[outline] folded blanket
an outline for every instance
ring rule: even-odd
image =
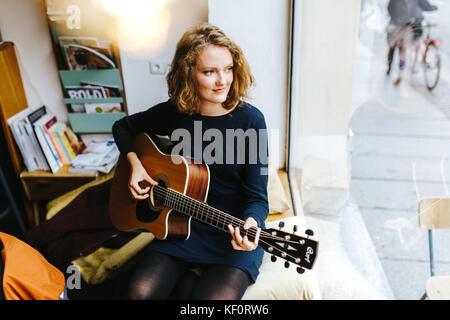
[[[72,261],[73,265],[77,266],[85,282],[91,284],[99,284],[106,280],[115,276],[120,270],[120,269],[150,243],[154,239],[154,235],[151,233],[141,233],[119,249],[110,249],[101,247],[86,257],[81,257]]]

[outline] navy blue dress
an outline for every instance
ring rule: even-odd
[[[144,132],[169,137],[181,155],[188,157],[202,158],[210,169],[210,183],[206,202],[211,206],[243,220],[253,217],[261,228],[265,228],[265,221],[269,211],[267,193],[267,160],[268,154],[266,124],[263,114],[256,107],[246,103],[221,116],[203,116],[199,114],[189,115],[179,112],[174,104],[170,100],[144,111],[122,118],[113,125],[113,136],[122,155],[134,151],[132,144],[133,135]],[[257,278],[264,250],[260,247],[252,251],[237,251],[232,248],[230,234],[191,218],[191,232],[189,238],[183,241],[163,240],[153,240],[147,248],[175,256],[192,263],[231,265],[247,272],[254,282]],[[242,141],[242,132],[248,133]],[[191,139],[187,140],[186,132]]]

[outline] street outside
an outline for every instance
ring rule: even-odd
[[[420,299],[424,292],[426,279],[430,275],[427,231],[418,227],[418,199],[425,197],[450,196],[450,7],[450,1],[444,1],[437,12],[425,13],[426,18],[438,25],[430,31],[432,35],[444,40],[440,49],[442,66],[439,83],[431,93],[425,86],[423,70],[418,68],[416,73],[406,72],[402,82],[398,86],[394,86],[395,76],[386,76],[387,46],[385,28],[389,20],[386,9],[388,1],[363,0],[355,73],[350,147],[351,169],[350,193],[358,206],[396,299]],[[436,275],[450,275],[450,230],[436,230],[435,236]]]

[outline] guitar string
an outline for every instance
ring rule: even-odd
[[[175,206],[179,205],[181,208],[178,210],[182,211],[183,205],[187,211],[192,212],[192,215],[202,220],[204,220],[209,224],[214,226],[212,223],[215,217],[217,222],[216,226],[217,228],[219,223],[222,223],[224,228],[225,224],[224,221],[239,222],[236,224],[242,224],[242,221],[236,218],[226,214],[222,212],[222,218],[219,214],[218,216],[213,212],[214,208],[208,206],[204,203],[192,198],[187,198],[186,196],[179,193],[171,189],[167,189],[160,187],[164,190],[158,189],[163,192],[158,194],[158,195],[167,200],[172,203],[175,207],[174,209],[179,209]],[[205,218],[197,217],[200,215]],[[210,218],[211,223],[207,222]],[[167,196],[168,194],[170,197],[169,199]],[[219,219],[216,218],[219,217]]]
[[[195,218],[199,219],[205,223],[218,228],[218,224],[222,222],[223,228],[228,223],[222,221],[232,220],[230,223],[232,224],[233,220],[239,222],[237,223],[243,224],[243,221],[229,215],[222,219],[221,215],[228,215],[223,212],[212,207],[207,206],[206,204],[197,200],[190,198],[186,198],[186,196],[175,191],[171,189],[167,190],[174,192],[182,197],[174,199],[173,197],[167,200],[173,203],[176,202],[174,206],[178,205],[189,204],[189,202],[184,199],[188,199],[194,202],[194,206],[190,205],[192,206],[186,210],[197,212],[192,214]],[[260,242],[263,238],[298,245],[299,242],[282,237],[271,234],[262,230],[260,233]],[[198,217],[199,214],[208,216],[208,213],[203,211],[206,210],[215,210],[219,215],[216,215],[218,223],[214,224],[207,221],[208,218],[204,218],[205,220]],[[250,234],[254,239],[257,231],[253,232],[255,230],[253,229],[246,230],[245,229],[241,232],[247,232],[246,235]],[[158,193],[157,195],[167,199],[167,193],[168,192],[164,193],[167,189],[161,187],[164,190],[163,193]],[[174,207],[173,209],[182,211],[183,210]],[[215,216],[210,216],[211,222]],[[302,239],[306,241],[310,239]],[[242,228],[242,225],[238,227]],[[226,230],[222,228],[225,232]]]
[[[204,209],[217,211],[217,213],[211,212],[210,217],[211,221],[215,216],[217,220],[225,226],[225,223],[222,221],[227,221],[231,220],[231,222],[237,222],[236,224],[242,224],[245,222],[212,207],[208,206],[204,203],[192,198],[188,199],[195,203],[193,205],[197,207],[192,207],[192,203],[185,201],[186,196],[177,192],[172,189],[168,189],[158,186],[157,186],[159,190],[156,191],[162,191],[162,193],[158,192],[157,194],[162,198],[167,198],[167,190],[171,191],[176,195],[181,195],[177,199],[173,199],[173,197],[169,200],[175,205],[191,204],[191,208],[187,208],[188,211],[196,210],[197,214],[194,215],[198,218],[198,214],[208,216],[208,212],[204,212]],[[290,241],[282,237],[278,237],[264,231],[261,231],[261,236],[266,236],[266,238],[273,238],[279,240],[284,241],[295,244],[298,242],[294,241]],[[215,225],[207,221],[208,217],[206,217],[204,222],[213,226],[218,227],[218,224]],[[256,233],[251,232],[251,235],[256,235]],[[221,215],[225,217],[222,220]],[[178,209],[181,211],[183,209]]]
[[[221,223],[223,228],[229,224],[236,225],[240,228],[242,228],[244,223],[243,221],[214,208],[208,206],[204,203],[192,198],[188,198],[184,195],[172,189],[168,189],[158,186],[154,186],[159,188],[155,190],[163,192],[154,193],[163,198],[167,198],[167,194],[172,193],[173,196],[168,200],[175,206],[174,210],[175,209],[182,211],[183,207],[192,214],[191,215],[199,219],[212,226],[219,227],[219,223]],[[246,230],[244,229],[247,235],[256,236],[257,230],[251,230],[253,229]],[[178,204],[181,208],[179,209],[176,207]],[[214,221],[218,222],[214,225],[212,222]],[[209,218],[210,222],[207,222]]]
[[[189,200],[194,202],[194,206],[197,205],[197,208],[190,208],[195,210],[196,209],[200,210],[209,209],[217,210],[217,211],[225,216],[224,222],[228,219],[237,221],[242,224],[242,221],[234,217],[228,215],[212,207],[207,207],[204,203],[192,198],[187,199],[185,196],[172,189],[168,189],[158,186],[153,187],[157,193],[155,194],[167,200],[168,193],[172,192],[172,194],[178,196],[177,198],[172,197],[167,201],[174,203],[174,205],[178,204],[180,205],[185,204],[189,204]],[[271,235],[270,233],[264,232],[268,235],[261,235],[260,242],[282,253],[286,253],[286,257],[280,257],[284,258],[289,257],[293,259],[295,264],[296,257],[283,250],[273,246],[261,239],[262,238],[274,238],[285,242],[298,244],[297,242],[288,240],[284,238]],[[211,223],[205,222],[213,226],[215,226]],[[256,236],[256,233],[252,235]],[[223,226],[225,224],[222,222]],[[217,216],[220,218],[220,215]],[[195,203],[198,202],[198,204]]]
[[[186,209],[197,213],[198,214],[193,213],[192,215],[199,219],[198,215],[206,216],[205,221],[202,218],[201,220],[208,224],[213,226],[218,227],[218,223],[222,223],[223,227],[226,225],[229,220],[232,225],[234,221],[241,228],[244,222],[237,218],[220,211],[212,207],[208,206],[204,203],[192,198],[188,198],[184,195],[172,189],[159,186],[154,186],[159,188],[155,191],[163,191],[156,194],[162,198],[167,198],[167,194],[170,192],[179,197],[176,199],[172,198],[168,200],[170,201],[175,205],[179,204],[180,205],[191,205],[191,207]],[[264,237],[286,242],[294,244],[298,243],[295,241],[291,241],[285,238],[279,236],[275,236],[272,234],[261,230],[260,237]],[[215,217],[218,222],[215,225],[206,221],[210,215],[211,222]],[[254,232],[250,228],[250,235],[256,236],[256,231]],[[209,214],[204,210],[217,211],[216,213],[212,212]]]

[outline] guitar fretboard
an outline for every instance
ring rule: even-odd
[[[192,217],[202,222],[224,231],[228,233],[228,225],[230,224],[234,227],[239,227],[242,236],[247,235],[250,241],[254,241],[257,228],[253,227],[248,230],[243,230],[244,221],[241,220],[226,213],[210,206],[203,202],[193,199],[172,189],[159,186],[154,186],[154,194],[164,199],[164,204],[177,211]]]

